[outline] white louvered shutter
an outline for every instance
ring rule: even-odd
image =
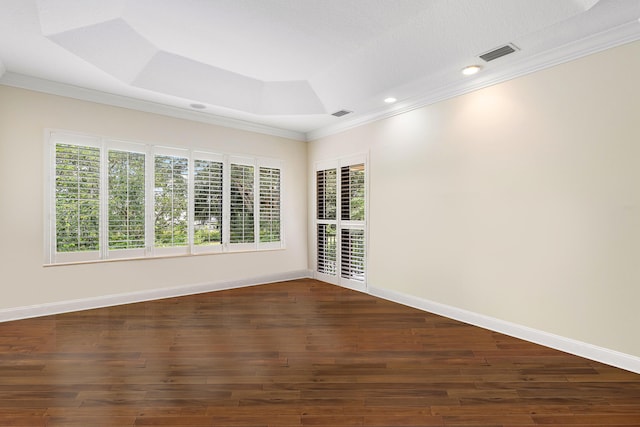
[[[230,167],[230,239],[230,244],[255,243],[254,181],[254,173],[255,167],[250,165],[236,164],[232,163]]]
[[[316,277],[329,282],[360,290],[365,289],[366,277],[366,186],[365,155],[324,163],[316,167],[316,254]]]
[[[100,247],[100,165],[101,153],[98,147],[57,143],[55,149],[55,253],[99,251]]]
[[[341,221],[341,277],[345,279],[360,282],[365,282],[365,169],[364,164],[356,164],[341,167],[340,199]]]
[[[156,154],[154,162],[154,204],[155,218],[154,239],[156,248],[187,247],[188,241],[188,158],[180,156]]]
[[[259,179],[260,193],[259,191],[260,239],[260,243],[272,243],[281,241],[281,172],[279,168],[263,167],[259,167]]]
[[[145,154],[136,152],[108,150],[108,246],[110,251],[137,249],[145,248]]]
[[[193,201],[194,223],[194,246],[203,246],[220,245],[222,241],[223,213],[223,162],[200,159],[194,160],[194,194]]]

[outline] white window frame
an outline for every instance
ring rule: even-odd
[[[228,238],[222,240],[226,242],[226,247],[232,251],[251,251],[257,249],[257,238],[259,238],[259,226],[257,221],[258,207],[256,204],[256,190],[258,186],[257,168],[255,159],[247,157],[230,156],[228,162],[229,166],[226,171],[225,175],[229,188],[229,199],[231,194],[230,188],[231,184],[231,165],[249,166],[253,167],[253,193],[254,197],[253,210],[253,216],[254,228],[253,232],[254,242],[236,243],[232,243],[230,239],[231,237],[231,199],[226,202],[223,206],[226,220],[223,229],[223,234]]]
[[[224,216],[224,212],[225,203],[229,203],[225,191],[225,186],[227,182],[225,178],[225,174],[228,168],[228,164],[225,159],[225,155],[210,152],[193,150],[189,170],[190,179],[189,196],[189,223],[192,225],[189,227],[190,233],[194,233],[194,202],[195,192],[194,188],[195,184],[195,160],[201,160],[222,163],[222,190],[223,198],[222,213],[223,229],[227,221]],[[225,239],[223,230],[221,230],[221,243],[218,245],[195,245],[193,234],[190,238],[190,252],[193,254],[202,254],[219,253],[223,251]]]
[[[45,199],[45,207],[46,211],[45,218],[46,222],[45,233],[45,263],[65,263],[91,261],[100,258],[101,254],[102,246],[96,251],[72,252],[64,252],[58,253],[56,249],[56,201],[55,197],[56,193],[56,168],[55,164],[56,156],[56,143],[80,146],[87,146],[102,149],[101,139],[96,137],[78,134],[71,134],[56,132],[52,132],[49,136],[45,152],[45,161],[47,161],[47,166],[45,170],[50,171],[46,176]],[[103,227],[100,227],[100,242],[104,240],[103,233]],[[100,179],[100,193],[104,188],[104,180]]]
[[[256,196],[257,202],[255,218],[257,230],[256,239],[258,250],[269,250],[280,249],[284,244],[283,212],[283,195],[285,194],[284,187],[284,170],[282,160],[262,158],[258,160],[258,164],[256,168]],[[280,203],[279,207],[280,229],[280,241],[276,242],[260,242],[260,214],[259,207],[260,201],[260,168],[268,168],[279,169],[280,173]]]
[[[192,209],[190,201],[192,195],[188,190],[187,203],[187,243],[183,246],[158,247],[155,244],[155,162],[156,156],[168,156],[182,158],[186,158],[187,162],[187,189],[191,188],[192,182],[192,162],[189,150],[185,149],[161,146],[156,146],[151,149],[152,154],[149,160],[151,164],[150,171],[151,177],[151,184],[146,187],[152,193],[149,202],[151,209],[151,219],[147,223],[147,227],[152,227],[152,233],[147,234],[148,247],[152,256],[169,256],[188,255],[190,252],[190,244],[192,241],[192,227],[190,226],[189,219],[192,214]]]
[[[44,245],[44,264],[49,265],[129,259],[140,259],[158,257],[195,255],[245,251],[285,249],[283,208],[285,195],[284,186],[284,162],[278,159],[221,154],[202,149],[191,149],[120,140],[59,130],[45,130],[45,153],[44,228],[45,232]],[[100,245],[98,251],[75,252],[56,252],[56,213],[55,184],[56,168],[55,161],[57,143],[99,148],[101,165],[100,178],[100,220],[99,233]],[[125,151],[145,154],[145,248],[109,250],[108,195],[108,151]],[[155,159],[156,155],[188,158],[188,202],[187,206],[188,230],[187,246],[167,247],[155,247],[155,200],[154,196],[155,182]],[[223,163],[223,213],[222,242],[218,245],[194,245],[194,192],[195,160],[207,160]],[[230,190],[230,167],[232,163],[254,166],[254,242],[229,244]],[[259,187],[260,181],[259,170],[261,166],[280,169],[280,241],[260,243],[260,198]]]
[[[147,229],[145,232],[145,244],[143,248],[129,249],[121,249],[113,250],[109,249],[109,233],[108,210],[108,197],[101,197],[102,204],[101,215],[100,219],[101,223],[101,227],[105,236],[104,240],[105,244],[101,246],[102,259],[127,259],[147,256],[147,249],[149,246]],[[108,155],[109,151],[116,151],[138,153],[145,155],[145,183],[148,178],[149,160],[149,150],[147,146],[143,144],[126,142],[117,140],[105,140],[106,144],[102,151],[102,162],[108,162]],[[149,212],[148,193],[145,186],[145,229],[148,223]],[[108,191],[108,173],[105,174],[102,188]]]

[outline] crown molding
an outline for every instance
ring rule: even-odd
[[[301,132],[277,128],[241,120],[214,115],[196,111],[187,110],[159,103],[94,90],[11,72],[2,73],[3,68],[0,62],[0,84],[8,86],[30,90],[86,101],[172,117],[257,133],[301,141],[306,141],[306,135]]]
[[[396,104],[391,108],[384,108],[350,118],[335,124],[311,131],[306,134],[306,140],[311,141],[330,136],[360,126],[397,115],[474,91],[510,80],[602,51],[636,41],[640,39],[640,20],[634,20],[613,28],[558,47],[554,49],[520,59],[509,64],[508,69],[484,72],[482,76],[475,79],[470,84],[467,80],[445,86],[425,94],[410,98]]]

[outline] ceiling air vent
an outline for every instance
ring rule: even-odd
[[[495,49],[478,56],[482,59],[487,62],[497,59],[506,55],[511,54],[519,50],[514,44],[508,44]]]
[[[348,114],[352,113],[352,111],[346,110],[342,110],[332,113],[332,116],[339,117],[341,117]]]

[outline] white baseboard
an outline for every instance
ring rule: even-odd
[[[16,320],[64,313],[146,301],[174,297],[245,287],[276,282],[312,277],[312,272],[308,270],[300,270],[230,281],[215,282],[149,290],[103,296],[20,307],[4,309],[0,309],[0,322]]]
[[[635,356],[568,338],[505,321],[473,312],[390,290],[368,286],[368,294],[432,313],[440,315],[476,326],[491,330],[575,355],[640,374],[640,358]]]

